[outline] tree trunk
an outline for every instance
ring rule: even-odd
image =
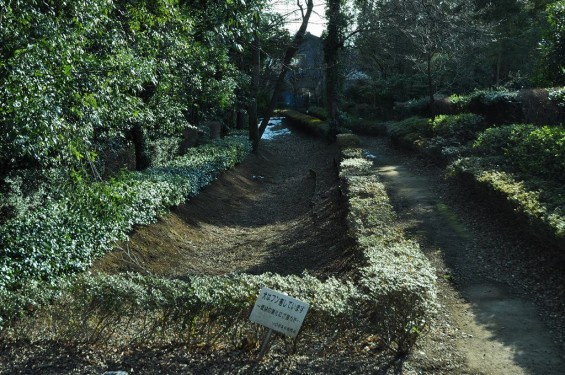
[[[258,146],[258,140],[260,139],[264,132],[274,111],[277,101],[277,99],[284,85],[284,79],[291,63],[292,59],[298,50],[300,45],[304,39],[304,37],[313,8],[313,0],[307,0],[307,6],[306,13],[303,14],[301,26],[294,36],[293,41],[286,51],[282,66],[281,71],[275,84],[270,102],[269,103],[258,131],[257,146],[253,145],[255,150]]]
[[[499,46],[498,54],[497,55],[496,74],[496,86],[498,87],[500,84],[501,77],[501,73],[503,54],[503,50],[502,46]]]
[[[140,171],[145,169],[149,167],[151,163],[147,148],[147,142],[146,137],[141,124],[137,123],[131,128],[131,139],[134,145],[135,153],[136,166],[136,170]]]
[[[257,32],[255,32],[254,39],[252,45],[252,84],[251,95],[252,101],[249,107],[249,139],[251,140],[254,152],[258,151],[258,145],[260,137],[258,129],[257,100],[259,88],[260,62],[260,41]]]
[[[433,53],[429,53],[427,57],[427,78],[428,84],[429,106],[429,110],[430,116],[433,120],[435,117],[434,102],[434,98],[433,81],[431,64],[432,64]]]
[[[327,34],[324,47],[324,57],[326,65],[326,106],[328,113],[330,125],[337,125],[338,98],[339,82],[338,57],[340,46],[341,48],[340,35],[341,0],[328,0],[327,19],[328,19]]]
[[[245,125],[245,114],[243,110],[239,110],[239,108],[236,112],[236,129],[244,129]]]

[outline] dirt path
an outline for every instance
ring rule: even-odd
[[[563,264],[541,256],[540,244],[507,228],[509,224],[478,206],[470,204],[465,193],[443,181],[439,170],[425,165],[421,161],[393,149],[385,139],[363,138],[363,146],[373,159],[378,173],[383,178],[406,232],[418,239],[438,270],[441,282],[441,301],[446,314],[438,324],[433,334],[414,355],[414,359],[422,363],[421,367],[443,371],[451,367],[450,373],[495,374],[563,374],[565,366],[563,340],[564,327]],[[464,366],[453,365],[462,359]],[[434,356],[442,356],[441,360],[429,359]]]
[[[264,140],[259,155],[250,155],[242,164],[224,174],[187,204],[181,205],[153,225],[138,229],[128,243],[103,258],[95,264],[94,269],[113,273],[131,270],[176,277],[197,274],[213,275],[234,272],[261,273],[269,271],[284,274],[300,274],[305,270],[319,274],[330,274],[347,268],[347,258],[344,254],[352,244],[345,235],[344,209],[337,186],[337,171],[334,161],[338,154],[337,147],[306,136],[285,134],[273,141]]]

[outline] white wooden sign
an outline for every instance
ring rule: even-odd
[[[301,327],[309,308],[309,304],[269,288],[261,288],[257,299],[250,316],[251,321],[262,325],[268,328],[292,337],[296,337]]]

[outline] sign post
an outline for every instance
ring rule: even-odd
[[[260,289],[259,294],[250,315],[250,320],[269,328],[258,357],[259,361],[265,353],[272,334],[273,330],[294,338],[298,335],[303,322],[309,308],[309,304],[289,296],[283,293],[265,287]]]

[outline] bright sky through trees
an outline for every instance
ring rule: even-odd
[[[301,25],[301,15],[299,7],[297,5],[296,0],[274,0],[270,3],[274,10],[284,16],[286,20],[286,27],[291,33],[295,33]],[[325,28],[325,19],[324,15],[325,9],[325,1],[314,1],[314,9],[308,25],[307,31],[316,36],[320,36]]]

